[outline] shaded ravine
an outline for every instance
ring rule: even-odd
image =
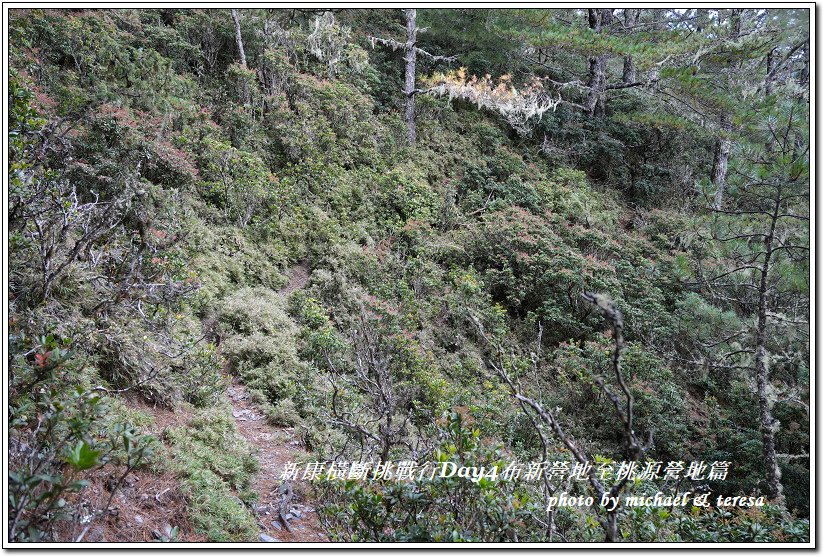
[[[232,385],[226,390],[238,431],[251,447],[260,467],[252,482],[251,489],[259,495],[254,508],[254,513],[260,528],[260,541],[301,542],[324,542],[329,541],[320,524],[315,505],[307,498],[310,491],[308,483],[301,480],[300,475],[287,484],[280,479],[286,463],[305,461],[309,455],[301,446],[301,442],[294,437],[294,429],[274,426],[267,422],[265,415],[255,404],[239,378],[234,378]],[[309,280],[310,268],[304,261],[290,268],[288,282],[278,293],[285,296],[304,287]]]

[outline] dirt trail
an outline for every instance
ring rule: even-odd
[[[289,276],[287,284],[279,291],[279,294],[287,295],[304,287],[308,282],[310,273],[310,269],[308,263],[304,261],[299,263],[291,268],[289,272]]]
[[[315,507],[307,497],[310,491],[307,483],[300,480],[290,481],[291,495],[281,493],[283,482],[280,478],[286,463],[306,460],[308,454],[300,445],[300,441],[295,438],[293,428],[275,427],[268,423],[264,414],[252,401],[244,385],[236,378],[227,391],[238,431],[251,446],[260,465],[260,470],[253,479],[252,488],[259,496],[255,509],[255,514],[260,527],[263,541],[270,541],[264,535],[281,542],[324,542],[329,541],[320,524]],[[308,264],[301,262],[290,269],[288,282],[278,293],[285,296],[305,286],[309,279],[310,270]],[[288,526],[284,524],[281,515],[287,520]]]
[[[251,487],[260,496],[253,510],[262,534],[281,542],[329,542],[320,524],[314,503],[308,499],[309,485],[299,479],[291,482],[292,494],[283,510],[291,531],[280,520],[282,496],[278,491],[282,484],[280,477],[286,463],[304,461],[308,455],[294,435],[294,429],[269,425],[262,411],[252,402],[244,385],[236,377],[226,390],[238,431],[252,447],[260,466]],[[89,530],[83,540],[87,542],[140,542],[157,541],[163,532],[177,525],[179,532],[176,542],[206,542],[206,537],[196,531],[187,518],[187,499],[180,490],[179,480],[171,470],[159,475],[150,472],[136,471],[127,476],[112,503],[113,512]],[[137,398],[128,400],[128,407],[148,413],[156,419],[149,432],[162,439],[165,430],[185,425],[192,415],[180,407],[170,410],[148,404]],[[100,508],[109,497],[108,475],[101,472],[91,478],[91,486],[80,496],[87,508]],[[311,271],[307,262],[299,262],[288,271],[288,283],[277,293],[284,296],[304,287],[308,282]],[[59,525],[55,534],[59,541],[74,541],[78,534],[67,522]]]
[[[260,465],[260,470],[253,479],[252,488],[260,496],[254,510],[262,533],[282,542],[319,542],[328,541],[319,522],[315,507],[307,500],[308,486],[299,479],[291,482],[292,495],[283,508],[289,529],[279,517],[284,496],[278,491],[282,483],[280,477],[286,463],[305,460],[308,454],[300,448],[300,442],[294,438],[293,428],[282,428],[271,426],[263,414],[254,404],[244,386],[236,381],[227,389],[238,431],[254,449],[254,453]]]

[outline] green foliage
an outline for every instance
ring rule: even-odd
[[[712,512],[693,512],[687,515],[673,517],[671,529],[675,531],[675,539],[693,542],[708,542],[713,543],[726,542],[800,542],[809,539],[809,521],[805,519],[794,519],[785,515],[779,507],[769,505],[762,508],[745,511],[730,511],[720,508]]]
[[[780,425],[775,433],[787,503],[749,511],[624,509],[619,516],[620,536],[627,541],[803,541],[808,540],[809,514],[809,128],[809,13],[796,9],[657,10],[612,8],[603,29],[592,28],[588,17],[605,18],[601,9],[419,9],[418,47],[436,56],[453,56],[481,81],[501,82],[500,99],[539,80],[544,101],[560,101],[523,135],[475,105],[416,94],[417,145],[407,145],[401,50],[370,44],[369,36],[405,42],[402,10],[239,10],[247,66],[239,63],[229,11],[164,9],[14,10],[9,15],[9,293],[12,540],[52,540],[61,520],[103,518],[105,508],[79,513],[73,507],[92,475],[109,474],[115,483],[125,469],[163,459],[136,430],[152,425],[151,415],[134,409],[131,398],[194,414],[163,440],[190,501],[190,522],[212,541],[254,541],[259,530],[248,508],[254,462],[221,401],[233,373],[272,423],[293,427],[319,459],[428,455],[435,460],[487,466],[512,455],[533,460],[545,450],[537,431],[490,365],[492,344],[506,346],[505,368],[525,394],[556,410],[562,426],[590,453],[621,459],[623,448],[594,379],[611,380],[611,336],[580,292],[609,293],[625,318],[624,373],[634,395],[637,434],[652,433],[654,459],[730,460],[736,464],[727,482],[710,488],[753,494],[764,489],[763,434],[752,390],[761,265],[768,264],[765,350],[769,353],[768,405]],[[455,478],[426,482],[335,482],[319,485],[331,537],[351,541],[546,541],[545,502],[538,487],[511,483],[481,484]],[[556,540],[601,541],[597,510],[562,510],[555,514]],[[722,212],[707,212],[721,137],[732,141]],[[420,54],[416,85],[456,64]],[[603,56],[605,89],[595,111],[586,109],[595,83],[591,61]],[[287,268],[311,268],[311,280],[301,291],[286,295]],[[783,194],[772,253],[764,245],[776,192]],[[454,408],[469,412],[484,440],[460,414],[437,420]],[[624,83],[623,62],[633,61],[637,83]],[[550,453],[561,448],[554,432],[548,431]]]
[[[635,402],[636,432],[643,438],[652,435],[654,450],[647,455],[651,458],[681,460],[687,457],[683,452],[688,435],[685,414],[687,410],[684,391],[676,382],[672,372],[664,363],[639,345],[631,344],[625,348],[622,358],[623,370],[627,381],[631,384]],[[614,348],[609,340],[601,338],[584,344],[562,343],[553,357],[552,371],[557,380],[552,396],[553,404],[558,403],[564,415],[573,415],[581,433],[599,431],[599,435],[587,434],[602,447],[609,446],[617,433],[609,428],[598,427],[603,421],[602,393],[594,378],[600,378],[608,384],[614,381],[611,360]],[[620,451],[622,447],[616,446],[614,451]],[[611,389],[620,388],[616,384]]]
[[[72,495],[84,491],[94,476],[107,475],[114,486],[111,490],[112,498],[126,474],[149,461],[155,448],[154,438],[139,434],[131,424],[115,421],[107,398],[78,384],[75,380],[77,369],[83,364],[68,346],[69,339],[56,339],[51,334],[34,340],[21,335],[12,337],[10,392],[13,398],[8,410],[11,431],[9,461],[9,540],[20,542],[48,541],[58,523],[78,521],[78,513],[90,512],[89,519],[108,513],[111,497],[103,508],[82,510]]]
[[[12,70],[9,80],[9,96],[10,100],[9,113],[9,155],[11,163],[10,168],[10,176],[12,177],[21,170],[20,165],[26,164],[23,159],[27,147],[31,147],[33,143],[32,135],[46,124],[46,120],[39,115],[36,109],[32,106],[35,94],[21,82],[19,75]]]
[[[200,314],[208,314],[219,300],[237,288],[248,287],[264,287],[275,289],[282,287],[287,279],[280,272],[286,264],[287,255],[283,246],[278,244],[261,242],[254,238],[247,237],[240,231],[232,227],[208,226],[204,223],[195,221],[187,232],[192,238],[189,248],[188,257],[191,265],[190,280],[199,283],[199,288],[193,299],[193,305]]]
[[[385,215],[380,215],[381,221],[385,222],[389,230],[397,230],[412,222],[430,222],[438,209],[438,198],[436,194],[422,177],[411,175],[400,170],[394,170],[381,177],[378,187],[381,195],[380,206],[385,211]]]
[[[231,368],[258,397],[271,420],[278,425],[295,425],[298,420],[298,413],[308,405],[311,382],[307,383],[308,370],[306,364],[299,360],[297,353],[297,329],[285,311],[285,302],[282,296],[265,289],[240,289],[223,301],[218,308],[217,318],[220,325],[220,334],[225,337],[221,345],[221,351]]]
[[[436,475],[433,481],[427,479],[410,481],[386,480],[363,482],[348,480],[317,482],[316,487],[328,502],[323,508],[323,518],[331,524],[336,540],[351,542],[481,542],[517,541],[519,536],[526,537],[521,524],[530,516],[532,501],[515,483],[482,479],[477,482],[456,476],[441,478]],[[437,469],[447,463],[490,470],[496,465],[502,468],[504,454],[499,447],[485,444],[480,438],[480,431],[471,427],[460,413],[453,413],[442,421],[439,431],[440,447],[431,454],[428,461]]]
[[[208,140],[201,148],[203,175],[202,185],[205,189],[205,198],[215,204],[223,213],[226,222],[234,224],[241,228],[247,226],[260,211],[264,211],[274,203],[277,189],[276,180],[267,170],[264,164],[257,155],[236,149],[224,143]]]
[[[256,541],[258,528],[252,515],[244,503],[254,501],[255,495],[248,491],[251,475],[257,471],[258,466],[245,441],[237,432],[228,407],[220,406],[211,409],[197,411],[185,426],[168,431],[166,435],[171,445],[172,461],[171,466],[182,480],[183,489],[189,499],[190,517],[197,530],[205,534],[210,541]]]

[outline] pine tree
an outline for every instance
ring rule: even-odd
[[[808,287],[809,231],[809,153],[808,106],[805,100],[783,100],[774,104],[770,98],[755,107],[730,163],[729,192],[724,207],[715,209],[712,235],[726,265],[706,280],[711,289],[721,289],[726,304],[732,304],[750,324],[750,346],[742,350],[742,365],[753,370],[762,443],[766,493],[777,502],[783,501],[777,434],[780,427],[772,412],[784,389],[774,381],[772,369],[779,338],[804,337],[809,323]],[[785,353],[803,349],[803,344],[797,342],[783,349]]]

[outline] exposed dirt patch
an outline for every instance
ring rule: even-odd
[[[252,447],[260,466],[251,487],[260,496],[254,510],[261,533],[282,542],[329,542],[320,524],[315,507],[308,498],[309,485],[299,479],[289,482],[289,490],[282,489],[284,483],[280,479],[285,463],[305,460],[308,455],[294,436],[293,429],[272,426],[251,400],[245,387],[236,379],[227,392],[238,431]],[[108,516],[95,519],[84,535],[83,542],[141,542],[158,541],[174,527],[179,528],[175,541],[190,542],[206,542],[205,536],[196,532],[188,520],[187,500],[180,490],[180,479],[168,471],[159,475],[140,470],[129,474],[114,496]],[[131,407],[153,415],[154,423],[145,431],[162,439],[166,430],[184,425],[192,415],[183,408],[167,409],[150,405],[138,398],[126,402]],[[91,479],[89,487],[80,494],[78,502],[90,513],[105,506],[114,485],[108,475],[102,472]],[[308,283],[311,272],[308,262],[300,262],[289,270],[287,283],[278,293],[284,296],[302,288]],[[64,523],[55,534],[58,541],[74,541],[86,526]],[[227,364],[226,375],[231,374]]]
[[[188,520],[188,504],[185,496],[180,490],[180,481],[173,472],[167,470],[159,474],[146,470],[136,470],[127,475],[112,499],[107,515],[95,518],[83,537],[83,542],[143,542],[158,541],[164,536],[168,538],[172,528],[179,528],[174,541],[187,542],[206,542],[206,537],[196,532]],[[93,517],[95,512],[104,508],[116,483],[107,472],[100,470],[90,478],[90,486],[70,500],[85,510],[86,516]],[[136,398],[128,401],[130,407],[146,412],[153,416],[155,421],[145,432],[162,438],[164,430],[183,425],[191,415],[182,408],[170,409],[154,407]],[[82,514],[80,523],[62,523],[55,532],[55,540],[60,541],[75,541],[85,528]]]
[[[292,267],[289,272],[289,276],[287,284],[279,291],[280,294],[287,295],[304,287],[308,282],[311,271],[307,261],[303,261]]]
[[[232,405],[238,431],[253,448],[260,465],[260,470],[253,480],[252,489],[260,496],[254,511],[262,533],[283,542],[324,542],[328,540],[318,520],[315,507],[307,500],[308,485],[300,480],[290,482],[292,490],[291,498],[279,492],[283,483],[280,479],[285,464],[305,459],[308,455],[300,446],[292,428],[281,428],[270,425],[263,414],[252,402],[244,386],[236,381],[228,390],[227,394]],[[288,529],[280,517],[282,507],[288,523]]]
[[[172,409],[149,404],[142,399],[135,397],[136,398],[126,400],[128,407],[148,413],[153,417],[154,423],[144,433],[149,433],[161,438],[166,430],[183,426],[189,421],[192,416],[191,411],[180,405]]]
[[[129,474],[112,501],[108,516],[96,520],[83,537],[83,542],[143,542],[158,541],[175,527],[179,528],[174,541],[187,542],[206,542],[206,537],[196,532],[188,520],[187,503],[185,496],[179,490],[180,481],[170,472],[158,476],[145,471],[138,471]],[[106,475],[94,478],[91,484],[82,494],[81,504],[89,510],[103,508],[110,495],[111,482]],[[66,524],[56,537],[61,541],[75,541],[85,527],[81,524],[71,528]]]

